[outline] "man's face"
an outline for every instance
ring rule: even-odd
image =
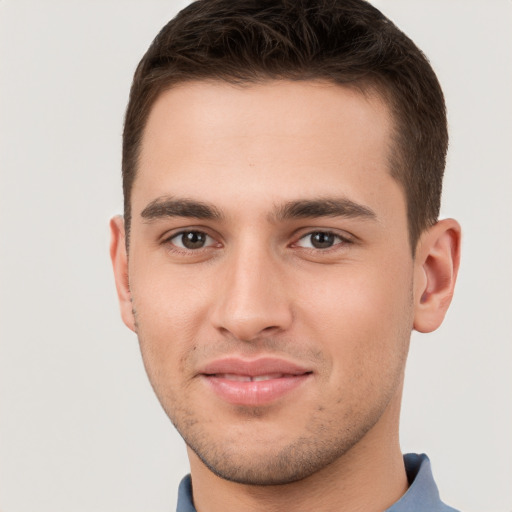
[[[129,284],[134,314],[125,311],[125,322],[137,331],[147,373],[163,407],[192,450],[193,464],[201,460],[213,471],[226,479],[255,484],[283,483],[303,478],[338,460],[348,449],[363,450],[396,434],[403,372],[413,320],[414,268],[408,238],[405,197],[399,184],[390,176],[391,122],[383,101],[350,89],[326,83],[277,81],[239,87],[217,82],[187,83],[163,93],[156,102],[146,125],[138,172],[132,192],[132,216],[129,256]]]

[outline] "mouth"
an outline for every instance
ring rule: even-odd
[[[269,404],[290,394],[309,380],[313,374],[312,370],[300,366],[285,360],[270,358],[262,358],[254,360],[245,360],[238,358],[226,358],[209,363],[201,371],[200,376],[214,394],[223,401],[234,405],[245,406],[256,406]]]
[[[229,374],[226,373],[222,374],[214,374],[209,376],[228,380],[240,382],[257,382],[278,379],[283,378],[291,376],[286,374],[282,374],[259,375],[254,376],[235,374]]]

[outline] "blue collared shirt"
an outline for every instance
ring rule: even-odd
[[[438,490],[433,478],[430,461],[425,454],[406,454],[404,457],[405,468],[410,485],[406,493],[399,500],[384,512],[457,512],[456,510],[446,505],[441,501]],[[178,494],[177,512],[196,512],[192,498],[192,488],[190,475],[187,475],[181,482],[179,487]]]

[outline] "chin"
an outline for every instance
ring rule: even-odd
[[[331,465],[353,447],[365,434],[368,429],[363,429],[355,436],[340,436],[337,443],[332,443],[332,438],[328,440],[315,437],[305,437],[299,438],[279,448],[278,443],[270,441],[266,442],[241,443],[211,443],[207,445],[196,440],[184,439],[188,446],[211,472],[223,479],[237,483],[247,485],[267,486],[288,484],[305,479]],[[264,451],[261,447],[267,447]]]

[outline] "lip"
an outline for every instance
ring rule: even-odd
[[[261,358],[250,360],[234,357],[230,357],[217,360],[207,364],[199,372],[201,377],[219,398],[231,404],[244,406],[255,406],[268,404],[281,398],[306,382],[313,375],[311,370],[289,361],[277,358]]]

